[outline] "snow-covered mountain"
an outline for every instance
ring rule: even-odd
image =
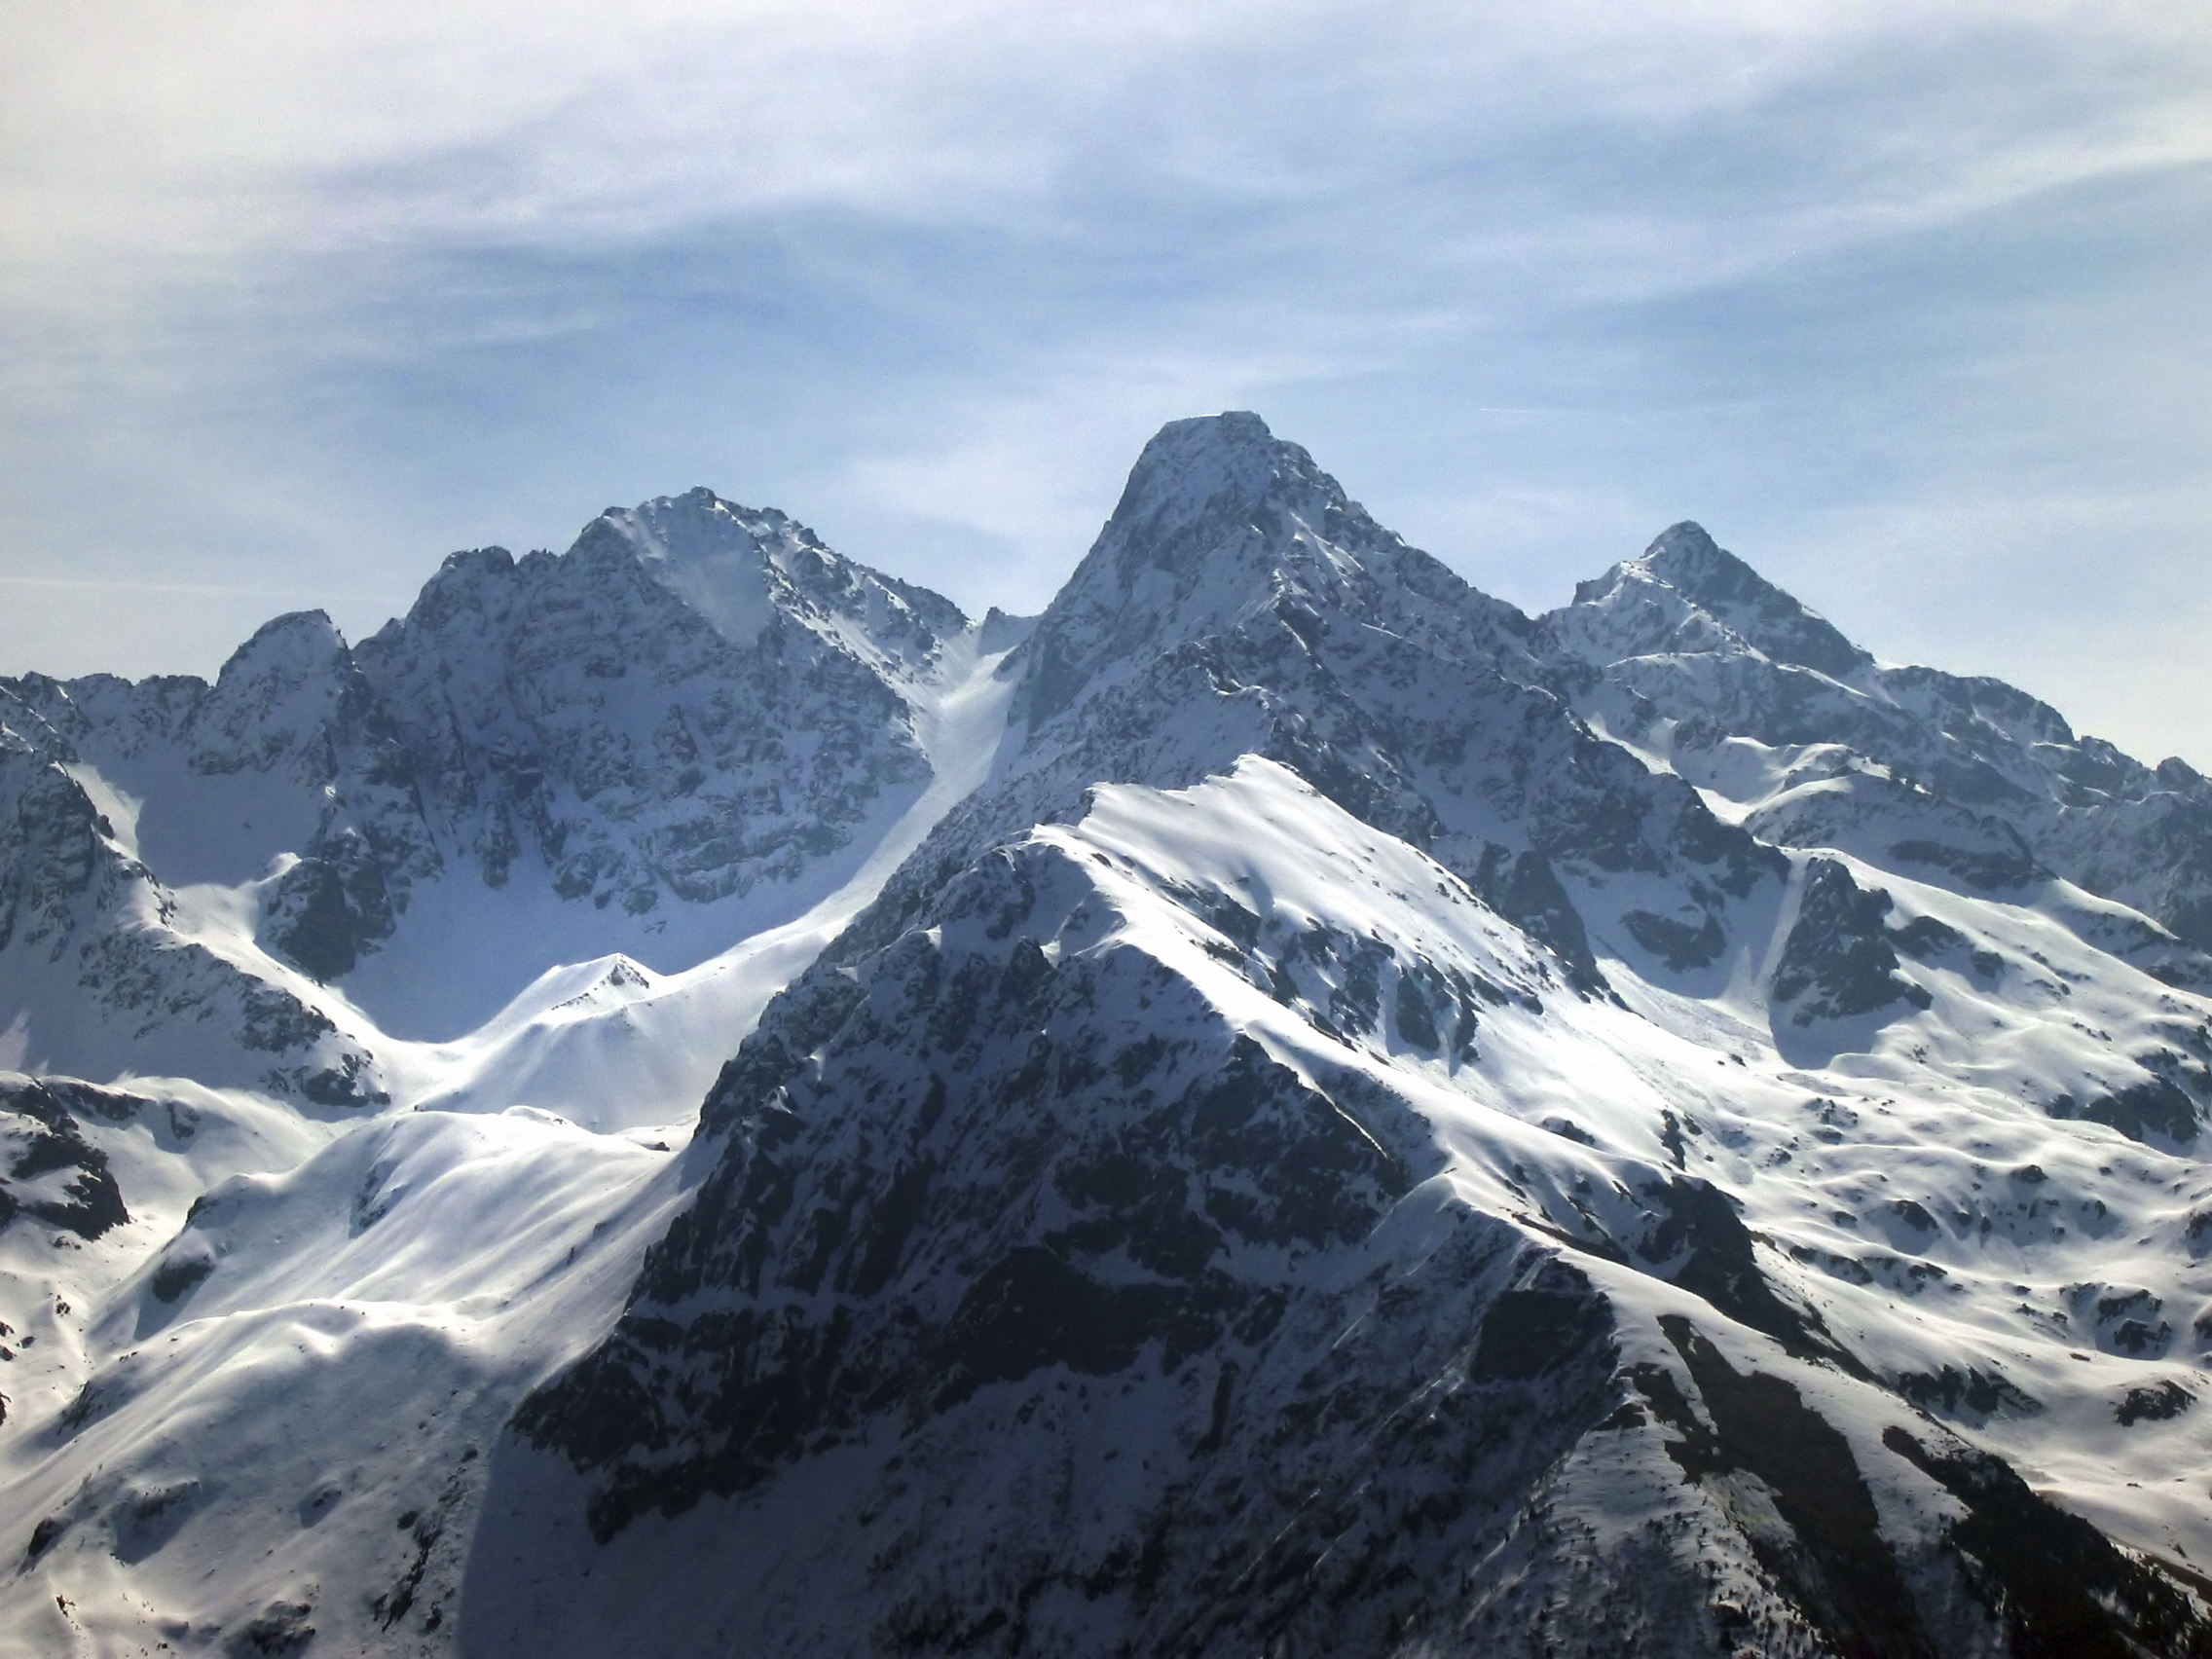
[[[1173,424],[1149,444],[1102,535],[1041,619],[970,624],[946,603],[843,561],[792,522],[697,493],[597,519],[567,556],[456,555],[405,618],[351,648],[314,617],[272,623],[216,682],[8,682],[5,1019],[4,1124],[1,1482],[24,1537],[0,1617],[34,1651],[583,1653],[2212,1654],[2204,1365],[2212,1349],[2212,1180],[2195,1155],[2212,1090],[2212,788],[2178,761],[2144,768],[2007,685],[1883,665],[1688,525],[1530,619],[1391,535],[1253,415]]]
[[[1568,665],[1561,686],[1593,724],[1700,786],[1723,813],[1778,845],[1838,846],[1965,891],[2001,895],[2037,890],[2053,874],[2138,910],[2197,952],[2212,950],[2212,784],[2177,757],[2150,768],[2096,738],[2078,738],[2058,712],[2001,682],[1882,664],[1688,523],[1669,530],[1641,556],[1578,588],[1573,604],[1539,620],[1539,650]],[[2157,931],[2123,942],[2165,976],[2204,988],[2203,961],[2177,955]]]
[[[417,1102],[453,1081],[452,1044],[565,1000],[530,994],[547,970],[603,959],[602,983],[635,1001],[744,940],[799,920],[844,889],[912,813],[934,814],[968,758],[942,718],[976,677],[981,633],[943,599],[849,564],[781,513],[754,513],[700,491],[595,519],[566,556],[484,550],[451,557],[406,616],[350,647],[318,612],[276,618],[239,650],[212,685],[189,679],[0,682],[0,812],[12,828],[0,872],[0,1063],[99,1079],[172,1075],[336,1107]],[[712,1065],[654,1096],[664,1115],[694,1105]]]

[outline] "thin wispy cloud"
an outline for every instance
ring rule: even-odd
[[[18,229],[0,248],[0,495],[13,575],[206,586],[151,629],[20,583],[0,625],[0,668],[211,668],[276,591],[373,628],[454,544],[562,544],[597,507],[700,482],[797,513],[853,554],[981,605],[1034,608],[1083,551],[1138,443],[1166,418],[1245,404],[1310,448],[1385,520],[1517,603],[1546,605],[1676,517],[1694,516],[1887,653],[2006,673],[2133,747],[2212,761],[2212,693],[2128,672],[2128,640],[2208,612],[2192,530],[2212,506],[2197,379],[2212,156],[2212,28],[2175,7],[1758,5],[1362,8],[1325,3],[1033,8],[975,3],[783,5],[13,8],[0,74],[0,213]],[[2094,562],[2113,645],[2053,651],[2072,559]]]

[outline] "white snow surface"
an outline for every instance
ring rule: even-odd
[[[873,1567],[847,1524],[862,1501],[901,1549],[957,1551],[1069,1470],[991,1470],[991,1424],[1012,1391],[931,1432],[983,1498],[971,1513],[921,1513],[887,1440],[842,1447],[753,1494],[644,1519],[603,1548],[583,1530],[584,1476],[508,1442],[508,1484],[485,1476],[514,1408],[604,1339],[632,1302],[642,1260],[715,1165],[692,1125],[719,1067],[958,806],[1034,776],[1038,818],[1062,816],[1067,776],[1120,742],[1190,787],[1098,784],[1080,815],[993,833],[1046,892],[1048,960],[1128,953],[1160,967],[1189,1026],[1235,1031],[1313,1083],[1351,1071],[1413,1112],[1443,1161],[1331,1275],[1424,1257],[1455,1213],[1495,1216],[1545,1254],[1631,1232],[1651,1185],[1702,1177],[1738,1205],[1765,1278],[1873,1374],[1812,1363],[1629,1262],[1571,1254],[1615,1309],[1623,1360],[1689,1381],[1658,1319],[1691,1315],[1738,1369],[1784,1377],[1847,1438],[1893,1535],[1934,1537],[1951,1502],[1882,1442],[1939,1420],[2127,1545],[2172,1563],[2211,1565],[2212,1176],[2190,1144],[2072,1115],[2212,1050],[2212,1003],[2173,968],[2189,888],[2109,826],[2165,810],[2202,783],[2138,767],[2104,794],[2080,781],[2102,756],[2019,693],[1880,666],[1683,526],[1533,628],[1595,674],[1575,694],[1472,686],[1531,626],[1433,571],[1251,416],[1172,426],[1045,633],[1064,684],[1048,698],[1020,627],[948,624],[942,602],[844,564],[795,522],[696,491],[594,521],[647,571],[646,606],[685,608],[692,658],[796,631],[803,673],[863,667],[894,715],[844,842],[682,905],[608,879],[569,891],[550,857],[478,878],[503,817],[471,794],[390,866],[407,898],[399,931],[328,984],[264,943],[270,913],[308,847],[389,827],[403,790],[373,767],[338,778],[324,751],[359,693],[326,618],[279,618],[245,646],[181,737],[155,719],[171,691],[98,680],[0,700],[0,803],[26,848],[0,956],[0,1069],[80,1075],[120,1091],[78,1127],[118,1180],[130,1219],[89,1240],[20,1220],[0,1230],[0,1633],[35,1654],[219,1650],[314,1625],[313,1653],[725,1651],[737,1631],[791,1651],[861,1627]],[[1525,732],[1538,761],[1594,748],[1779,847],[1741,889],[1699,898],[1723,945],[1687,967],[1660,960],[1651,924],[1686,916],[1679,869],[1559,860],[1605,988],[1583,987],[1463,876],[1484,837],[1528,844],[1501,799],[1505,744]],[[1450,738],[1509,707],[1515,720],[1423,771],[1444,820],[1437,857],[1366,822],[1252,747],[1307,718],[1262,685],[1225,683],[1148,727],[1149,645],[1212,637],[1279,611],[1283,651],[1329,650]],[[1809,894],[1841,880],[1882,903],[1905,1001],[1817,1018],[1776,987]],[[1545,1478],[1542,1501],[1615,1538],[1681,1523],[1684,1484],[1650,1435],[1589,1439]],[[1887,720],[1953,721],[2035,803],[2040,864],[1995,813],[1969,813],[1916,782]],[[1195,1372],[1075,1423],[1103,1469],[1088,1522],[1104,1541],[1170,1411],[1203,1411]],[[633,884],[691,798],[656,774],[592,822]],[[1495,1581],[1569,1595],[1572,1564],[1532,1530],[1501,1543]],[[1427,989],[1485,987],[1472,1039],[1443,1041]],[[1712,1595],[1772,1600],[1746,1554],[1713,1547]],[[474,554],[450,563],[444,594],[473,603],[516,569]],[[2016,866],[2002,883],[1896,854],[1920,843]],[[670,777],[684,763],[650,699],[621,707]],[[74,1166],[23,1178],[18,1200],[60,1202]],[[1013,949],[973,916],[943,928],[981,956]],[[1857,723],[1848,742],[1789,725],[1809,706]],[[1161,1016],[1137,998],[1096,1014],[1137,1035]],[[384,1097],[317,1098],[318,1080],[358,1078]],[[591,702],[563,729],[596,762]],[[1291,505],[1268,524],[1243,498],[1273,488]],[[1757,706],[1771,741],[1721,727]],[[1726,1502],[1771,1517],[1749,1476]],[[572,675],[596,698],[624,664]],[[1970,1372],[1994,1408],[1940,1385]]]
[[[2117,1409],[2134,1391],[2171,1383],[2196,1399],[2206,1387],[2190,1322],[2212,1309],[2212,1279],[2181,1245],[2189,1215],[2212,1195],[2203,1167],[2091,1124],[2053,1121],[2020,1087],[2054,1071],[2096,1071],[2131,1006],[2201,1022],[2212,1006],[2147,981],[2078,1006],[2055,987],[2115,969],[2039,913],[1910,889],[2010,959],[2044,962],[2050,976],[2009,1004],[1943,971],[1924,976],[1937,1000],[1830,1065],[1783,1051],[1773,1039],[1757,962],[1746,962],[1718,996],[1687,996],[1644,980],[1618,955],[1604,960],[1623,998],[1575,997],[1543,953],[1427,855],[1355,819],[1277,763],[1248,756],[1231,774],[1180,792],[1104,785],[1082,822],[1030,833],[1040,914],[1065,918],[1042,948],[1050,960],[1132,950],[1164,966],[1218,1019],[1309,1078],[1355,1066],[1425,1118],[1448,1167],[1406,1197],[1352,1263],[1313,1269],[1351,1285],[1375,1259],[1420,1260],[1440,1204],[1514,1219],[1535,1244],[1626,1232],[1637,1189],[1677,1169],[1711,1180],[1741,1201],[1763,1272],[1892,1384],[1949,1366],[2002,1380],[2033,1403],[2020,1411],[1936,1410],[1954,1427],[2006,1456],[2040,1491],[2169,1563],[2212,1562],[2212,1519],[2200,1474],[2212,1457],[2212,1424],[2200,1411],[2121,1426]],[[1032,1488],[1078,1475],[994,1466],[991,1422],[1021,1400],[1015,1387],[927,1431],[929,1465],[974,1508],[910,1510],[900,1439],[830,1452],[763,1491],[641,1521],[602,1548],[583,1533],[581,1483],[544,1456],[511,1459],[500,1516],[489,1518],[480,1548],[495,1562],[463,1609],[472,1652],[554,1654],[843,1651],[883,1613],[847,1528],[857,1511],[907,1550],[988,1549],[993,1506],[1042,1502]],[[1739,1369],[1784,1378],[1848,1441],[1895,1537],[1931,1536],[1956,1506],[1883,1445],[1893,1427],[1926,1438],[1931,1423],[1897,1394],[1791,1356],[1663,1278],[1577,1253],[1620,1317],[1621,1360],[1687,1377],[1657,1327],[1663,1314],[1689,1317]],[[1297,1001],[1255,979],[1241,946],[1204,919],[1225,904],[1255,918],[1259,952],[1315,931],[1387,952],[1380,1008],[1392,1008],[1392,979],[1424,966],[1475,976],[1509,995],[1485,1013],[1473,1057],[1440,1052],[1387,1013],[1366,1032],[1329,1034],[1310,1018],[1344,983],[1307,955],[1290,966]],[[1672,1465],[1627,1436],[1587,1442],[1543,1489],[1594,1539],[1716,1520]],[[1067,1525],[1095,1527],[1104,1550],[1116,1519],[1170,1498],[1130,1463],[1194,1411],[1203,1375],[1133,1381],[1134,1401],[1096,1408],[1071,1460],[1130,1456],[1113,1474],[1081,1475]],[[1500,1579],[1556,1601],[1587,1555],[1532,1546]],[[1749,1558],[1714,1542],[1702,1569],[1749,1605],[1771,1594]],[[1101,1006],[1098,1023],[1176,1038],[1160,1010]],[[2164,1332],[2146,1351],[2114,1339],[2121,1317],[2148,1310]],[[1652,1652],[1712,1651],[1688,1619]],[[1979,1023],[2005,1028],[1994,1054],[1961,1038]],[[1777,946],[1791,921],[1786,907],[1769,920]],[[1756,1482],[1731,1500],[1761,1512]]]
[[[1775,1271],[1830,1309],[1833,1328],[1887,1356],[1925,1355],[1931,1369],[1974,1353],[2048,1405],[2049,1414],[1988,1423],[1984,1434],[2049,1486],[2103,1511],[2133,1510],[2145,1543],[2212,1561],[2212,1517],[2187,1473],[2212,1460],[2212,1424],[2185,1417],[2161,1434],[2120,1430],[2111,1420],[2115,1393],[2162,1380],[2201,1388],[2200,1365],[2173,1336],[2212,1309],[2212,1278],[2182,1245],[2182,1229],[2212,1189],[2199,1161],[2161,1153],[2097,1124],[2052,1120],[2038,1098],[2051,1079],[2093,1079],[2152,1022],[2206,1020],[2212,1005],[2111,963],[2038,912],[1888,882],[1925,913],[1945,915],[2010,959],[2046,969],[2010,1001],[1956,973],[1914,968],[1936,1004],[1881,1032],[1867,1051],[1810,1058],[1774,1041],[1755,975],[1738,976],[1721,997],[1688,998],[1641,980],[1607,959],[1627,1006],[1550,992],[1543,957],[1431,859],[1353,819],[1279,765],[1248,758],[1232,777],[1182,793],[1106,787],[1081,826],[1037,830],[1037,840],[1108,859],[1095,877],[1123,917],[1123,933],[1202,986],[1234,1022],[1294,1057],[1316,1043],[1312,1026],[1220,962],[1185,896],[1225,895],[1290,928],[1320,926],[1384,944],[1400,962],[1464,967],[1509,986],[1546,989],[1541,1014],[1507,1005],[1486,1023],[1479,1063],[1430,1058],[1387,1025],[1351,1047],[1419,1103],[1453,1157],[1453,1179],[1478,1207],[1507,1214],[1526,1206],[1509,1174],[1520,1160],[1594,1173],[1621,1155],[1664,1166],[1664,1115],[1685,1122],[1688,1166],[1742,1198],[1752,1233],[1781,1255]],[[2138,1295],[2168,1312],[2157,1353],[2120,1350],[2095,1304]],[[2151,1478],[2180,1500],[2178,1513],[2150,1522],[2126,1492]],[[1555,1216],[1606,1200],[1554,1189]],[[1932,1235],[1899,1212],[1909,1201],[1939,1220]]]
[[[787,885],[760,903],[705,904],[644,939],[678,953],[664,973],[622,951],[551,967],[476,1028],[443,1043],[387,1033],[351,984],[322,985],[256,941],[261,870],[209,862],[204,873],[241,878],[163,889],[137,866],[136,798],[87,761],[66,769],[97,813],[135,925],[295,997],[375,1059],[390,1102],[372,1113],[274,1098],[250,1086],[232,1030],[212,1021],[168,1034],[157,1076],[128,1025],[88,1019],[79,998],[21,964],[6,987],[0,1061],[47,1072],[55,1058],[145,1100],[126,1124],[84,1123],[125,1191],[130,1221],[90,1243],[20,1224],[0,1235],[1,1512],[62,1529],[41,1570],[0,1586],[0,1631],[40,1654],[199,1648],[294,1605],[315,1607],[316,1651],[383,1651],[416,1581],[452,1588],[474,1523],[469,1468],[524,1393],[594,1342],[621,1309],[641,1256],[684,1192],[677,1162],[707,1087],[770,999],[839,933],[937,822],[991,770],[1014,682],[1000,672],[1020,632],[976,625],[899,665],[896,684],[931,771],[926,786],[864,826],[833,885]],[[557,899],[447,881],[423,889],[406,950],[369,964],[398,980],[432,965],[431,984],[464,981],[501,956],[544,959],[603,915]],[[332,1607],[322,1586],[371,1582],[387,1599]],[[187,1284],[164,1300],[162,1272]]]
[[[235,1175],[210,1187],[190,1219],[150,1207],[142,1223],[181,1232],[118,1281],[79,1291],[47,1261],[20,1262],[46,1241],[11,1238],[11,1279],[36,1274],[54,1288],[37,1351],[63,1347],[90,1381],[69,1391],[79,1415],[61,1421],[37,1391],[16,1394],[26,1420],[0,1453],[9,1514],[63,1527],[46,1570],[0,1586],[0,1626],[29,1653],[133,1652],[160,1640],[190,1652],[285,1604],[314,1605],[327,1648],[368,1650],[417,1557],[461,1547],[470,1525],[463,1475],[526,1389],[596,1338],[618,1309],[637,1264],[680,1193],[665,1147],[589,1132],[520,1107],[502,1115],[403,1114],[353,1128],[281,1170]],[[155,1274],[178,1262],[204,1264],[206,1276],[174,1308],[162,1301]],[[322,1586],[365,1587],[349,1599],[324,1596]]]

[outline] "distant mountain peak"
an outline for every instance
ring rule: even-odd
[[[587,528],[583,539],[611,538],[626,547],[654,581],[682,600],[731,645],[749,647],[775,617],[787,614],[897,676],[925,664],[940,641],[966,628],[966,615],[942,597],[841,557],[808,527],[775,508],[747,508],[701,485],[680,496],[655,498],[633,509],[609,508]]]
[[[219,674],[217,682],[237,677],[263,674],[278,663],[311,661],[320,666],[345,648],[345,642],[328,614],[319,608],[280,614],[265,623],[229,656]]]
[[[789,522],[779,513],[769,517],[723,500],[711,490],[701,486],[680,496],[657,498],[632,509],[610,508],[586,528],[583,537],[625,546],[659,583],[679,595],[733,645],[749,645],[777,612],[770,592],[771,545],[789,534]],[[813,540],[801,530],[793,539]]]
[[[1638,558],[1616,565],[1603,576],[1579,584],[1564,618],[1578,612],[1604,613],[1608,623],[1577,649],[1586,657],[1602,638],[1621,645],[1622,656],[1652,650],[1663,638],[1669,649],[1728,649],[1732,641],[1751,646],[1774,662],[1811,669],[1840,681],[1873,665],[1873,658],[1822,616],[1717,543],[1700,524],[1684,520],[1662,532]]]
[[[1226,498],[1259,500],[1282,475],[1284,461],[1294,457],[1307,472],[1322,477],[1305,450],[1275,438],[1261,417],[1249,412],[1227,412],[1220,415],[1180,420],[1167,424],[1146,444],[1131,470],[1114,520],[1149,516],[1181,503],[1196,507]]]
[[[1749,571],[1750,568],[1718,545],[1702,525],[1693,520],[1684,520],[1669,527],[1654,538],[1639,561],[1655,570],[1678,586],[1695,581],[1709,572],[1723,579],[1731,579],[1735,571]]]
[[[1316,529],[1336,515],[1349,515],[1384,535],[1301,446],[1276,438],[1259,415],[1229,411],[1221,415],[1176,421],[1164,425],[1142,450],[1099,543],[1119,547],[1125,580],[1128,558],[1140,553],[1153,563],[1181,554],[1186,538],[1202,535],[1217,553],[1253,537],[1278,558],[1301,525]]]

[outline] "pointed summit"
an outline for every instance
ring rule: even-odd
[[[1598,665],[1635,655],[1730,650],[1749,645],[1776,663],[1808,668],[1841,681],[1872,666],[1873,658],[1826,620],[1715,542],[1701,525],[1685,520],[1665,530],[1640,556],[1576,588],[1572,605],[1544,618],[1547,629],[1575,654]]]
[[[1257,506],[1288,486],[1333,498],[1340,509],[1345,503],[1342,492],[1300,446],[1277,440],[1260,417],[1247,411],[1170,422],[1146,444],[1131,471],[1107,530],[1154,540],[1203,522],[1210,516]]]
[[[1303,447],[1276,438],[1256,413],[1231,412],[1170,423],[1148,442],[1134,465],[1116,509],[1069,587],[1087,587],[1102,562],[1111,568],[1114,586],[1129,594],[1147,585],[1146,571],[1167,571],[1179,584],[1199,573],[1234,565],[1250,582],[1283,567],[1311,566],[1311,548],[1323,539],[1345,550],[1391,547],[1388,558],[1405,545],[1371,520]],[[1328,574],[1342,573],[1346,560],[1329,561]]]
[[[1654,538],[1639,561],[1685,591],[1702,582],[1726,582],[1740,579],[1738,572],[1759,580],[1745,563],[1719,546],[1702,525],[1688,519],[1671,526]]]
[[[675,594],[734,646],[751,647],[773,619],[783,614],[865,655],[880,670],[924,664],[941,640],[962,630],[968,621],[955,605],[934,593],[864,567],[835,553],[809,528],[775,508],[749,509],[701,485],[680,496],[656,498],[633,509],[609,508],[587,528],[578,546],[599,536],[621,542],[655,582]]]
[[[1116,677],[1176,646],[1225,635],[1272,612],[1303,639],[1335,615],[1422,642],[1452,656],[1486,659],[1527,630],[1521,612],[1477,592],[1442,564],[1378,524],[1301,446],[1277,438],[1255,413],[1231,412],[1168,424],[1146,445],[1096,542],[1042,619],[1030,654],[1030,679],[1016,711],[1035,728],[1076,700],[1088,682]]]
[[[195,764],[213,770],[269,769],[283,762],[299,763],[318,786],[327,762],[313,737],[338,716],[353,684],[353,664],[348,645],[326,612],[318,609],[282,614],[266,623],[224,663],[213,688],[193,715],[190,738]]]
[[[1743,560],[1718,546],[1701,526],[1687,521],[1669,528],[1652,543],[1639,563],[1714,614],[1775,660],[1810,667],[1839,680],[1871,663],[1871,657],[1818,613],[1767,580]]]

